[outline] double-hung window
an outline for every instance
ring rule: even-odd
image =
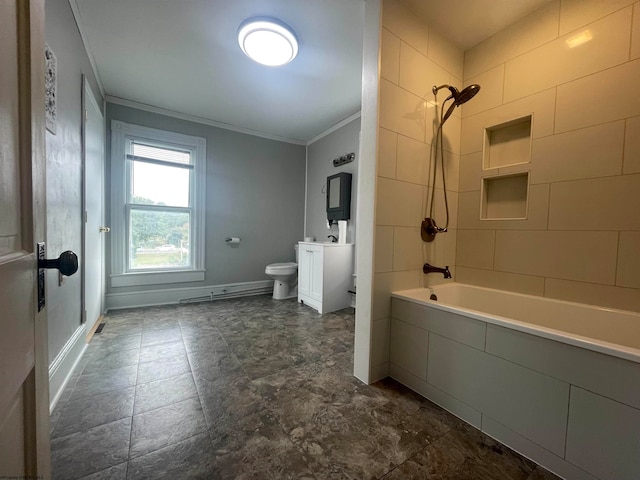
[[[206,149],[205,139],[113,121],[112,126],[112,287],[197,281],[204,279],[204,189]]]

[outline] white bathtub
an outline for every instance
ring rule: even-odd
[[[390,337],[390,376],[566,479],[640,479],[640,314],[454,283],[435,287],[393,292]]]

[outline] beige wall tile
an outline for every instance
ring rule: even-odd
[[[545,288],[544,295],[548,297],[581,303],[597,305],[606,307],[640,312],[640,290],[636,289],[610,286],[548,278],[545,281]]]
[[[381,79],[380,84],[380,102],[379,125],[382,127],[413,138],[420,141],[424,141],[426,114],[426,101],[397,86],[386,80]]]
[[[630,59],[635,59],[640,58],[640,2],[636,2],[634,5],[634,9],[632,31],[632,37],[630,55]]]
[[[400,67],[399,82],[400,86],[423,98],[431,100],[433,97],[432,90],[432,86],[449,83],[450,75],[448,72],[429,59],[424,55],[409,45],[403,42],[400,48]]]
[[[512,229],[519,230],[546,230],[547,228],[549,197],[549,184],[541,184],[537,185],[530,185],[528,197],[528,206],[527,219],[523,220],[480,220],[480,191],[459,193],[458,220],[457,225],[459,229],[473,229],[508,230]]]
[[[436,187],[434,197],[433,218],[434,216],[438,227],[445,227],[446,223],[446,208],[444,198],[444,190]],[[458,193],[447,189],[447,198],[449,214],[449,228],[456,228],[458,220]],[[430,196],[425,199],[425,206],[424,217],[428,217],[431,216],[430,209],[431,188],[426,189],[426,194]]]
[[[459,194],[459,201],[458,222],[457,227],[460,229],[476,229],[481,227],[481,225],[487,225],[487,223],[480,220],[480,190],[473,191],[461,192]]]
[[[622,173],[623,146],[625,137],[625,121],[617,121],[562,134],[554,135],[534,140],[532,149],[531,184],[542,183],[617,175]]]
[[[637,117],[626,119],[624,155],[624,162],[623,173],[627,174],[636,173],[640,173],[640,116]]]
[[[632,8],[629,7],[588,25],[585,29],[570,33],[506,63],[504,85],[504,101],[508,102],[605,69],[627,61],[630,42]],[[567,42],[576,36],[587,33],[593,37],[589,41],[573,48],[569,47]]]
[[[505,66],[502,64],[483,73],[473,77],[467,78],[464,83],[465,87],[472,84],[479,84],[481,88],[474,98],[462,106],[462,116],[464,117],[476,114],[503,104],[504,76],[504,70]]]
[[[484,287],[534,295],[542,296],[544,292],[544,278],[535,276],[517,274],[465,267],[458,265],[456,267],[457,272],[456,281],[462,283],[470,284]]]
[[[562,0],[560,12],[560,36],[580,28],[607,15],[632,4],[635,0]]]
[[[493,266],[495,241],[495,231],[491,230],[458,230],[457,235],[457,251],[456,258],[457,266],[469,267],[492,270]]]
[[[381,55],[380,76],[395,84],[399,84],[400,56],[400,39],[388,30],[383,28],[382,30],[381,49]]]
[[[443,127],[443,142],[444,150],[460,155],[461,131],[461,118],[458,116],[451,115],[447,120]],[[427,139],[431,138],[431,142],[435,141],[435,136],[427,134]]]
[[[553,134],[556,99],[556,88],[550,89],[500,106],[478,114],[466,117],[462,120],[461,139],[461,155],[482,151],[484,138],[484,128],[498,125],[533,113],[532,132],[533,139]]]
[[[374,320],[389,318],[390,313],[390,296],[393,291],[403,290],[415,288],[419,288],[421,284],[422,269],[419,270],[383,273],[374,273],[373,300],[372,316]]]
[[[459,192],[465,192],[479,190],[481,185],[482,157],[482,153],[480,152],[460,156],[459,179],[459,186],[458,188]]]
[[[617,247],[617,232],[592,232],[528,231],[496,231],[495,269],[501,271],[605,284],[614,284]]]
[[[390,335],[390,319],[387,318],[374,320],[372,327],[371,355],[370,366],[376,366],[384,364],[389,361]]]
[[[549,217],[549,228],[555,230],[640,230],[640,174],[619,176],[555,183],[551,185]]]
[[[458,229],[450,229],[445,235],[441,235],[441,239],[443,239],[444,247],[444,255],[443,259],[441,263],[444,265],[452,266],[457,264],[457,241]]]
[[[429,169],[429,145],[399,134],[398,138],[397,161],[397,179],[412,183],[427,185]]]
[[[457,78],[462,79],[463,73],[464,55],[462,51],[444,36],[430,28],[429,34],[428,57]]]
[[[431,242],[423,242],[422,245],[424,261],[436,266],[452,266],[456,264],[457,229],[450,229],[446,232],[437,234],[435,240]]]
[[[379,128],[378,145],[378,168],[377,175],[383,177],[392,178],[396,178],[397,150],[397,133],[383,128]]]
[[[640,96],[629,92],[636,92],[640,75],[640,60],[635,60],[577,80],[557,87],[556,119],[555,132],[557,133],[640,115]]]
[[[376,217],[376,225],[412,226],[414,227],[419,226],[422,216],[424,193],[424,187],[414,184],[392,180],[380,177],[378,181]]]
[[[396,0],[384,0],[382,11],[382,25],[404,41],[425,55],[427,55],[429,38],[427,25],[421,19],[408,9],[400,2]]]
[[[452,192],[458,192],[459,177],[460,171],[460,156],[445,151],[445,179],[447,191]],[[438,175],[436,183],[436,187],[440,187],[442,183],[441,175]]]
[[[640,288],[640,232],[620,232],[616,284],[623,287]]]
[[[421,268],[423,263],[422,252],[422,242],[419,228],[409,227],[394,227],[393,258],[393,271],[398,271],[415,270]]]
[[[466,79],[477,75],[548,42],[558,37],[559,9],[560,0],[556,0],[542,7],[530,15],[515,23],[476,46],[465,52],[464,74]]]
[[[391,272],[393,269],[393,255],[394,233],[394,227],[390,226],[376,226],[375,251],[375,266],[374,270],[376,273],[385,272]]]
[[[460,157],[445,150],[444,156],[445,184],[446,182],[447,192],[457,192],[458,188],[460,163]],[[440,153],[438,153],[437,170],[435,180],[436,188],[441,189],[443,188],[442,174],[442,163],[440,159]],[[433,185],[434,181],[433,174],[433,164],[435,161],[435,155],[431,159],[433,163],[431,167],[431,177],[429,180],[429,186]]]

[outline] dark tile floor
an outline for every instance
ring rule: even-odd
[[[195,304],[120,311],[107,315],[104,332],[94,337],[52,415],[52,458],[55,479],[351,479],[488,479],[549,480],[557,478],[390,379],[367,387],[352,376],[354,316],[350,309],[322,316],[293,300],[273,301],[268,295]]]

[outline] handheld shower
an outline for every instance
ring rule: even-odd
[[[480,86],[476,84],[469,85],[460,91],[455,87],[446,84],[439,86],[434,86],[432,90],[435,96],[439,90],[443,88],[448,88],[451,93],[451,95],[444,100],[443,105],[449,100],[453,99],[453,103],[450,105],[441,122],[442,125],[449,117],[455,108],[465,103],[475,96],[480,91]]]
[[[437,96],[438,91],[444,88],[448,89],[450,94],[442,103],[440,111],[440,122],[437,129],[435,140],[430,151],[429,175],[431,181],[431,160],[435,155],[435,160],[433,168],[433,183],[429,182],[431,186],[431,192],[430,205],[428,211],[428,217],[422,222],[421,231],[421,237],[423,241],[430,242],[434,240],[437,233],[448,231],[449,219],[449,214],[444,166],[444,153],[442,133],[442,129],[445,122],[453,112],[455,108],[467,102],[477,94],[481,87],[476,84],[469,85],[460,91],[455,87],[450,85],[445,84],[438,86],[433,86],[432,90],[433,94]],[[438,164],[438,149],[440,149],[440,157],[443,193],[444,193],[444,202],[446,214],[446,222],[445,227],[438,227],[436,223],[433,215],[435,195],[435,187]],[[443,116],[443,113],[446,102],[452,100],[451,104]]]

